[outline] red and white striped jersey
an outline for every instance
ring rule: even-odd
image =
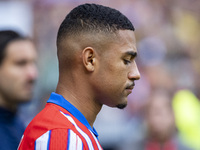
[[[98,140],[98,135],[95,129],[91,127],[86,119],[81,112],[77,109],[60,95],[55,93],[52,93],[45,107],[30,123],[26,129],[22,137],[21,141],[19,145],[18,150],[103,150]]]

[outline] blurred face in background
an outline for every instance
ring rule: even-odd
[[[0,100],[0,105],[5,107],[9,107],[9,105],[14,105],[20,103],[29,101],[31,98],[33,93],[33,89],[34,83],[37,77],[36,58],[37,57],[36,50],[32,42],[28,40],[15,40],[8,44],[5,50],[5,56],[1,64],[0,65],[0,96],[1,102]]]
[[[165,141],[169,139],[171,137],[175,130],[175,126],[173,110],[172,111],[171,103],[169,98],[166,94],[158,93],[154,95],[150,101],[148,106],[147,108],[147,112],[146,116],[147,126],[149,134],[150,137],[159,141]]]

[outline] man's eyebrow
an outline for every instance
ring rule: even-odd
[[[131,55],[132,59],[133,58],[137,57],[137,52],[129,51],[124,54],[126,55]]]

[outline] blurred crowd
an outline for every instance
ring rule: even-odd
[[[200,126],[200,119],[198,115],[200,116],[200,80],[200,54],[199,50],[200,44],[200,0],[118,0],[69,0],[42,0],[14,1],[0,1],[0,5],[7,3],[17,3],[16,10],[18,5],[26,3],[25,7],[31,8],[32,20],[32,28],[28,34],[32,36],[37,48],[39,55],[38,68],[39,66],[39,78],[36,85],[34,99],[27,105],[21,106],[20,115],[26,124],[43,108],[51,92],[55,90],[58,78],[58,65],[56,55],[56,39],[58,27],[65,16],[71,9],[79,4],[89,2],[101,4],[115,8],[119,10],[127,16],[132,22],[136,29],[137,48],[138,50],[137,64],[141,74],[141,79],[137,82],[132,94],[128,98],[128,106],[123,110],[119,110],[105,106],[98,116],[94,125],[99,133],[99,140],[105,150],[126,150],[130,149],[139,150],[185,150],[189,149],[200,150]],[[191,117],[193,117],[193,123],[183,126]],[[0,12],[0,15],[8,14],[8,12]],[[183,101],[185,97],[185,105],[181,105]],[[192,112],[193,106],[197,111]]]

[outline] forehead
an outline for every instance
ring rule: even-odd
[[[111,47],[115,49],[117,55],[117,51],[119,53],[130,54],[132,52],[137,53],[136,44],[136,40],[134,32],[130,30],[119,30],[115,37],[114,39],[113,37],[113,41],[110,45]],[[127,53],[128,52],[130,53]]]
[[[123,40],[123,42],[131,42],[132,44],[136,44],[135,34],[134,31],[130,30],[119,30],[117,36],[119,39]]]
[[[31,59],[36,57],[36,51],[34,46],[32,42],[28,40],[16,40],[18,41],[14,41],[7,46],[6,50],[6,54],[5,59]]]

